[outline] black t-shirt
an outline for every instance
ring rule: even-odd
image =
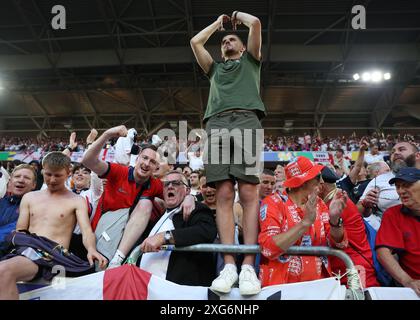
[[[372,179],[368,179],[363,181],[357,182],[353,189],[351,194],[350,195],[351,200],[355,203],[357,203],[363,194],[367,186],[371,180]]]
[[[350,196],[355,185],[352,182],[349,176],[346,176],[345,178],[336,182],[336,186],[340,189],[347,192],[348,195]]]
[[[358,182],[355,184],[353,184],[349,176],[348,176],[343,179],[344,180],[337,181],[336,186],[337,184],[337,187],[347,192],[348,195],[352,202],[356,204],[359,200],[362,195],[363,195],[364,191],[371,180],[372,179],[368,179],[363,181]]]

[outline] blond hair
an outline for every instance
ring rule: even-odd
[[[27,164],[21,164],[17,166],[13,169],[13,170],[11,174],[12,178],[16,172],[20,170],[25,169],[30,170],[33,174],[33,182],[37,181],[36,180],[36,172],[34,168],[31,165]]]

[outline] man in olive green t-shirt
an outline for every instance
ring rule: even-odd
[[[259,157],[261,149],[262,129],[260,120],[265,114],[265,108],[260,96],[261,40],[261,24],[258,18],[246,13],[234,11],[231,17],[224,15],[219,16],[217,20],[193,37],[190,42],[193,51],[198,63],[210,80],[210,89],[207,107],[204,118],[208,140],[204,158],[207,183],[216,187],[216,220],[222,244],[234,244],[234,229],[233,206],[235,195],[234,183],[238,182],[239,195],[244,209],[243,218],[243,231],[245,244],[256,244],[258,235],[258,200],[257,185],[259,181]],[[239,287],[241,295],[252,295],[260,292],[261,286],[254,269],[255,256],[251,254],[245,255],[240,274],[238,275],[233,254],[224,254],[225,266],[218,277],[212,282],[211,290],[227,294],[239,277]],[[218,30],[223,30],[223,24],[231,20],[234,31],[239,23],[249,28],[247,48],[236,34],[228,34],[223,37],[221,44],[222,63],[215,62],[210,54],[204,47],[210,36]]]

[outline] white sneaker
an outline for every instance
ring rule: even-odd
[[[238,280],[237,267],[233,264],[226,264],[218,277],[213,281],[211,286],[210,289],[221,293],[228,293],[230,292],[232,287]]]
[[[256,275],[254,268],[250,265],[245,264],[241,266],[241,271],[239,277],[239,286],[240,294],[243,295],[253,295],[258,294],[261,290],[261,284],[259,280]]]

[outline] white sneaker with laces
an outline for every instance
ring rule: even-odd
[[[245,264],[241,266],[241,271],[239,277],[239,286],[240,294],[243,295],[253,295],[258,294],[261,290],[261,284],[259,280],[256,275],[254,268],[250,265]]]
[[[213,281],[211,286],[210,289],[217,292],[224,293],[228,293],[230,292],[232,287],[238,280],[238,275],[236,266],[233,264],[226,264],[218,277]]]

